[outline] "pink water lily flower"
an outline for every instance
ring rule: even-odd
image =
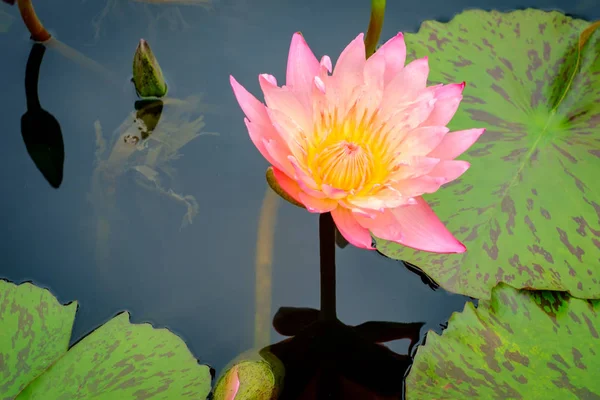
[[[245,122],[251,139],[260,152],[272,166],[275,178],[282,189],[312,213],[330,212],[340,232],[349,242],[358,247],[372,249],[371,235],[421,250],[442,253],[462,253],[466,247],[452,235],[421,196],[438,190],[440,186],[461,176],[471,166],[467,161],[453,160],[470,147],[485,130],[478,129],[450,132],[446,126],[454,115],[462,98],[464,83],[444,85],[426,86],[429,69],[427,57],[415,60],[405,66],[406,51],[404,39],[400,33],[384,44],[367,61],[362,33],[343,50],[333,70],[330,58],[325,55],[319,62],[299,32],[292,37],[287,67],[286,85],[279,87],[274,76],[266,74],[259,75],[259,82],[265,98],[266,106],[254,97],[231,76],[230,81],[235,95],[246,117]]]

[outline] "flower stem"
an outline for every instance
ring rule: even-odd
[[[375,53],[376,49],[380,36],[382,30],[384,19],[386,0],[371,0],[371,13],[369,25],[365,40],[366,56],[368,58]]]
[[[320,319],[329,321],[337,319],[336,310],[336,277],[335,254],[335,226],[332,217],[330,213],[322,213],[319,218],[320,257],[320,276],[321,286],[320,290],[321,294]]]
[[[35,41],[42,42],[49,40],[51,36],[45,28],[39,19],[36,14],[33,6],[30,0],[18,0],[17,2],[20,13],[23,20],[27,28],[31,34],[31,39]]]

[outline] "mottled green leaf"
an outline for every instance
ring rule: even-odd
[[[33,399],[53,400],[64,399],[144,399],[148,398],[165,399],[206,399],[211,387],[211,374],[208,366],[200,365],[180,338],[165,329],[154,329],[150,324],[130,324],[128,312],[120,314],[96,330],[69,349],[69,341],[77,307],[77,302],[62,306],[49,291],[27,283],[17,285],[0,280],[0,400],[16,399],[20,400]]]
[[[425,21],[419,32],[405,36],[410,59],[429,55],[431,83],[467,82],[462,104],[449,126],[453,130],[486,127],[487,131],[472,148],[459,158],[471,162],[471,168],[460,178],[425,198],[448,227],[467,247],[467,253],[450,255],[420,252],[389,242],[377,239],[378,249],[387,256],[413,263],[430,275],[446,290],[488,300],[492,288],[499,282],[506,282],[515,287],[567,291],[577,297],[600,298],[600,113],[600,32],[590,30],[585,46],[579,47],[580,34],[591,24],[559,13],[528,9],[505,13],[474,10],[463,12],[448,23]]]
[[[78,304],[61,305],[49,291],[35,286],[30,283],[24,283],[18,286],[12,283],[0,280],[0,399],[6,400],[14,398],[27,384],[38,376],[65,353],[68,349],[71,332]]]
[[[200,365],[180,338],[165,329],[156,329],[148,324],[130,324],[128,313],[121,313],[83,339],[41,376],[34,381],[18,396],[16,400],[93,399],[103,400],[124,399],[205,399],[209,393],[211,384],[211,377],[208,365]]]
[[[441,336],[432,332],[428,333],[426,344],[418,349],[413,366],[407,378],[406,400],[438,399],[493,399],[560,400],[600,399],[600,380],[597,375],[600,370],[600,301],[574,298],[563,292],[535,292],[515,289],[505,284],[501,284],[493,290],[491,300],[481,300],[477,309],[469,301],[462,313],[455,313],[449,320],[448,327]]]

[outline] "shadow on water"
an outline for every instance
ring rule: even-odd
[[[370,321],[354,326],[345,324],[338,319],[336,309],[336,282],[335,263],[336,229],[330,214],[321,214],[320,219],[321,283],[321,309],[286,307],[280,307],[273,319],[273,326],[277,332],[290,338],[263,348],[259,353],[266,360],[278,359],[284,369],[283,391],[279,399],[323,399],[327,398],[362,399],[401,399],[403,394],[403,378],[412,363],[411,350],[419,340],[424,322],[404,323],[381,321]],[[407,354],[398,354],[380,343],[409,338],[410,344]]]
[[[38,96],[38,80],[41,63],[46,49],[44,45],[35,42],[32,48],[27,63],[25,81],[27,104],[27,111],[21,118],[21,132],[28,153],[38,169],[52,187],[57,188],[61,185],[63,178],[63,169],[65,156],[63,139],[60,124],[52,114],[42,108]]]

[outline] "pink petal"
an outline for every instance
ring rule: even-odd
[[[446,125],[450,122],[457,110],[462,99],[462,92],[465,86],[464,82],[460,84],[445,85],[436,90],[435,94],[436,102],[434,109],[428,119],[425,121],[423,125]]]
[[[446,160],[451,160],[457,157],[473,145],[474,142],[484,133],[485,129],[470,129],[468,130],[449,132],[443,139],[439,145],[428,155],[431,157],[440,158]]]
[[[417,128],[409,132],[398,148],[398,151],[402,154],[409,154],[415,156],[424,156],[431,152],[436,147],[440,144],[444,137],[450,130],[444,126],[426,126]]]
[[[385,59],[386,64],[384,76],[384,82],[386,85],[393,80],[393,79],[404,67],[406,59],[406,48],[402,32],[398,34],[383,44],[371,58],[375,57],[378,53],[382,53]]]
[[[417,156],[409,157],[403,160],[399,161],[396,167],[397,169],[389,174],[388,179],[391,181],[399,181],[414,178],[428,174],[440,161],[439,159],[429,157]]]
[[[398,223],[394,215],[390,209],[386,209],[384,212],[377,215],[373,219],[358,217],[357,219],[360,225],[366,228],[375,236],[382,239],[398,242],[402,239],[403,235],[401,231],[401,227]]]
[[[240,382],[238,372],[238,367],[234,366],[230,371],[228,376],[226,377],[227,381],[225,391],[225,395],[224,400],[234,400],[239,390]]]
[[[338,189],[326,184],[322,184],[321,189],[326,196],[333,199],[338,199],[343,198],[347,196],[347,192],[341,189]]]
[[[416,205],[399,207],[395,209],[391,210],[396,219],[398,225],[398,229],[402,235],[401,239],[396,241],[406,246],[421,250],[438,253],[462,253],[466,251],[466,247],[459,241],[452,234],[439,219],[423,198],[419,197]]]
[[[364,86],[359,98],[359,104],[361,109],[374,110],[378,109],[381,103],[384,91],[384,73],[386,65],[383,54],[377,57],[377,52],[367,60],[364,70]]]
[[[436,177],[444,178],[446,182],[445,183],[452,181],[460,177],[463,173],[467,171],[470,166],[470,162],[459,160],[442,160],[430,173],[429,171],[429,176]]]
[[[428,59],[425,57],[411,62],[394,77],[385,88],[382,103],[382,113],[385,115],[393,113],[396,109],[404,103],[413,100],[417,98],[419,94],[425,90],[429,72]]]
[[[336,200],[325,198],[316,198],[309,195],[304,192],[300,192],[299,195],[301,201],[300,202],[305,205],[306,209],[310,212],[315,213],[323,213],[331,211],[337,207],[338,203]]]
[[[405,197],[415,197],[420,196],[426,193],[434,193],[444,184],[448,182],[446,178],[442,177],[435,177],[427,175],[415,178],[402,180],[398,182],[392,183],[393,188],[400,192]]]
[[[269,108],[267,111],[273,126],[281,138],[287,145],[292,155],[298,159],[304,159],[306,155],[307,141],[307,135],[302,126],[299,125],[286,114],[278,110]]]
[[[282,145],[279,138],[271,125],[265,126],[255,123],[250,122],[246,117],[244,120],[251,140],[261,154],[271,165],[288,173],[292,171],[292,167],[287,158],[289,154],[289,151],[284,144]]]
[[[300,198],[301,189],[295,181],[289,177],[284,173],[277,168],[273,168],[273,173],[276,180],[280,187],[289,195],[295,200],[302,204],[301,197]]]
[[[290,86],[294,90],[309,92],[314,77],[318,75],[319,69],[319,62],[309,47],[301,33],[298,32],[293,35],[289,50],[286,77],[286,86]]]
[[[371,246],[372,240],[371,236],[368,230],[359,224],[352,212],[342,207],[338,207],[330,212],[338,229],[345,239],[350,243],[357,247],[372,250],[374,248]]]
[[[270,157],[270,158],[265,157],[270,164],[279,169],[288,175],[293,175],[294,171],[293,167],[288,159],[289,153],[289,149],[285,145],[275,140],[271,140],[263,138],[262,143],[264,148]]]
[[[266,111],[266,106],[262,103],[251,94],[241,85],[237,82],[233,76],[230,76],[230,83],[233,89],[234,94],[243,112],[250,121],[254,123],[259,123],[263,125],[270,125],[270,121]]]
[[[288,156],[288,160],[289,160],[294,170],[294,178],[298,181],[300,185],[306,192],[314,197],[324,197],[324,194],[311,193],[311,190],[318,191],[318,185],[309,173],[305,170],[305,166],[301,165],[298,159],[292,156]]]
[[[307,104],[303,103],[301,99],[297,97],[295,93],[285,86],[281,88],[274,85],[270,81],[268,77],[260,74],[259,79],[260,86],[264,93],[266,103],[268,108],[280,111],[291,119],[300,127],[305,131],[307,131],[312,127],[312,123],[310,119],[310,115]]]
[[[402,138],[411,130],[421,125],[429,116],[434,108],[436,100],[432,92],[428,91],[423,91],[419,96],[417,101],[401,103],[390,108],[389,104],[382,103],[381,109],[387,108],[387,114],[382,114],[387,116],[383,121],[389,126],[399,133],[397,138]]]
[[[400,192],[391,187],[386,187],[381,189],[375,194],[371,196],[349,197],[346,200],[347,203],[365,210],[380,210],[389,208],[393,208],[409,203],[409,198],[404,197]]]
[[[333,100],[337,102],[342,111],[346,110],[352,102],[352,93],[358,87],[363,84],[364,80],[363,76],[366,59],[365,49],[362,32],[343,50],[335,65],[332,76],[332,83],[335,88],[335,92]]]

